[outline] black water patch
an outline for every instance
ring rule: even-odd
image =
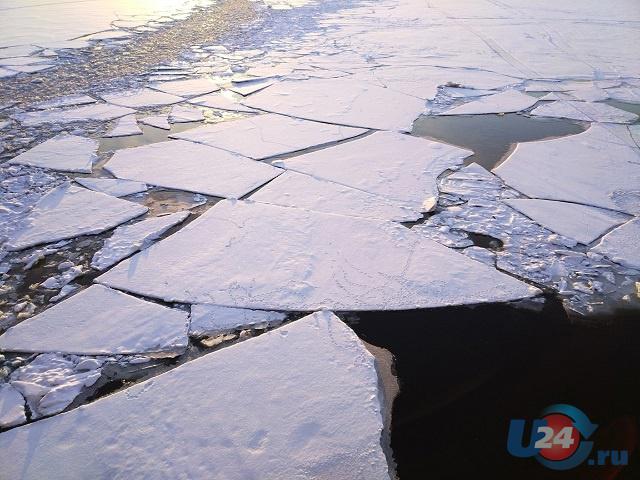
[[[507,305],[492,305],[397,312],[362,312],[345,319],[363,340],[391,351],[395,357],[395,367],[400,383],[400,391],[393,408],[391,443],[399,478],[403,480],[432,478],[439,479],[503,478],[516,479],[613,479],[611,472],[599,467],[581,466],[574,470],[559,472],[546,469],[533,458],[523,459],[510,456],[506,449],[509,421],[514,418],[535,419],[546,406],[566,402],[583,410],[599,427],[594,437],[596,448],[631,449],[630,463],[616,478],[620,480],[640,478],[640,468],[636,446],[640,408],[640,350],[637,346],[640,330],[637,313],[619,314],[596,324],[571,324],[558,301],[549,298],[540,312]]]
[[[412,135],[440,141],[472,150],[474,154],[466,159],[465,164],[477,163],[490,170],[502,159],[508,154],[516,143],[561,137],[580,133],[586,130],[586,124],[565,119],[529,117],[524,115],[514,114],[496,115],[491,114],[481,115],[439,116],[421,116],[414,122]]]
[[[481,234],[470,232],[465,232],[470,239],[474,244],[476,246],[491,250],[501,250],[504,244],[500,239],[493,237],[489,235]]]

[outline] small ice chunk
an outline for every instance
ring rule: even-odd
[[[11,385],[12,384],[4,383],[0,385],[0,428],[7,428],[26,423],[25,408],[25,400],[20,392]]]
[[[170,130],[171,127],[168,121],[168,117],[165,113],[164,115],[159,115],[151,116],[140,119],[140,123],[164,130]]]
[[[184,100],[184,98],[174,95],[150,89],[140,89],[102,95],[103,100],[115,105],[132,108],[136,108],[168,105],[178,103]]]
[[[43,312],[8,329],[0,338],[0,349],[5,351],[28,352],[57,352],[71,354],[93,355],[179,352],[185,349],[188,343],[187,334],[188,316],[186,312],[141,300],[121,292],[107,288],[101,285],[93,285],[79,293],[51,307]]]
[[[184,211],[164,216],[147,219],[134,224],[123,226],[116,228],[112,236],[106,240],[104,246],[94,254],[91,264],[92,267],[98,270],[103,270],[111,266],[132,254],[148,247],[169,229],[182,222],[189,216],[190,212]]]
[[[179,105],[175,105],[172,109],[168,119],[170,123],[180,123],[195,122],[199,122],[204,120],[204,116],[203,112],[199,109],[194,107],[190,107]]]
[[[640,87],[628,87],[620,87],[608,89],[607,93],[610,98],[623,102],[629,103],[640,104]]]
[[[614,262],[618,263],[628,268],[640,269],[640,218],[635,218],[610,232],[604,236],[598,245],[590,251],[604,255]]]
[[[36,146],[24,153],[12,159],[9,163],[14,164],[27,165],[61,171],[80,173],[91,173],[93,162],[97,157],[98,143],[95,139],[66,134],[63,133],[44,142]]]
[[[148,188],[146,184],[141,182],[127,180],[106,178],[98,178],[76,177],[74,181],[91,190],[103,193],[117,197],[121,197],[146,191]]]
[[[12,77],[16,75],[18,75],[19,72],[0,67],[0,79]]]
[[[243,196],[280,174],[282,170],[263,163],[257,162],[213,147],[180,140],[175,140],[120,150],[115,153],[109,162],[105,165],[105,169],[117,177],[144,182],[149,184],[221,197],[236,198]]]
[[[102,136],[106,138],[117,137],[122,137],[126,136],[139,135],[144,134],[140,128],[137,123],[135,115],[128,115],[119,119],[114,127],[107,133]]]
[[[254,81],[234,82],[228,89],[241,95],[246,96],[264,89],[275,83],[275,79],[258,79]]]
[[[524,94],[516,90],[506,90],[506,91],[487,96],[484,96],[478,99],[443,112],[440,115],[490,114],[516,112],[527,109],[539,101],[537,98]]]
[[[182,97],[192,97],[205,95],[220,90],[220,86],[212,80],[207,78],[199,78],[195,79],[191,79],[162,82],[150,85],[151,88],[162,91],[166,93]]]
[[[44,195],[22,221],[19,229],[14,233],[5,246],[8,250],[20,250],[43,243],[48,243],[78,236],[96,234],[100,233],[141,215],[149,211],[146,207],[107,195],[67,184],[59,187]]]
[[[107,104],[94,104],[68,109],[63,109],[45,110],[21,113],[10,116],[26,126],[35,126],[46,123],[60,123],[62,124],[76,122],[93,120],[98,121],[105,121],[110,120],[134,113],[136,111],[129,108]]]
[[[198,337],[213,336],[233,331],[242,328],[253,328],[277,325],[286,319],[286,314],[279,312],[224,307],[215,305],[200,304],[196,304],[191,306],[191,319],[189,331],[189,336]]]
[[[491,266],[495,266],[496,260],[496,254],[490,250],[477,246],[471,246],[461,251],[467,256],[475,260]]]
[[[557,101],[552,103],[542,104],[530,112],[535,116],[565,118],[583,121],[594,122],[627,123],[632,123],[639,119],[638,115],[625,111],[603,103],[594,103],[578,101]]]
[[[41,110],[71,106],[84,105],[96,103],[96,99],[86,95],[69,95],[42,102],[32,105],[32,107]]]
[[[350,138],[366,132],[364,129],[337,126],[304,120],[273,114],[265,114],[237,120],[207,125],[172,135],[170,137],[204,144],[240,154],[247,157],[259,160],[273,156],[289,153],[310,147]]]
[[[196,105],[217,109],[245,113],[255,113],[256,110],[248,107],[231,97],[220,93],[214,93],[190,99],[189,102]]]

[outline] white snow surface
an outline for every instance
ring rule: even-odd
[[[191,99],[189,102],[196,105],[223,110],[245,113],[256,113],[255,109],[247,107],[231,96],[220,93],[212,93]]]
[[[163,216],[151,218],[129,225],[121,226],[115,229],[113,235],[105,241],[104,246],[94,254],[90,265],[97,270],[103,270],[111,266],[130,255],[149,246],[169,229],[185,220],[191,213],[187,211],[183,211]]]
[[[140,135],[143,133],[138,124],[135,115],[126,115],[118,120],[115,126],[107,133],[103,137],[107,138],[116,137],[120,137],[136,135]]]
[[[628,219],[627,215],[584,205],[548,200],[526,199],[508,199],[504,202],[544,227],[563,236],[571,238],[583,244],[588,245],[610,230],[614,227],[623,223]]]
[[[537,98],[527,95],[516,90],[506,90],[506,91],[482,97],[478,99],[453,108],[439,114],[441,115],[454,115],[477,114],[490,114],[516,112],[527,109],[539,101]]]
[[[175,138],[205,144],[255,159],[263,159],[269,157],[293,152],[314,146],[346,139],[367,132],[363,129],[332,125],[273,114],[265,114],[237,120],[206,125],[180,133],[172,134],[170,138]]]
[[[277,325],[286,319],[286,314],[280,312],[223,307],[222,306],[202,304],[196,304],[191,306],[191,317],[189,331],[189,335],[196,337],[213,336],[233,331],[240,328],[253,328]]]
[[[179,123],[196,122],[203,121],[205,117],[203,113],[200,109],[193,107],[188,106],[176,105],[172,109],[168,117],[169,123]]]
[[[532,110],[531,114],[535,116],[565,118],[584,121],[593,122],[626,123],[632,123],[639,119],[638,115],[617,108],[603,103],[576,101],[556,101],[551,103],[541,105]]]
[[[10,117],[17,120],[24,126],[35,126],[47,123],[54,123],[63,124],[75,122],[94,120],[99,121],[106,121],[121,117],[135,113],[134,109],[115,105],[98,103],[89,105],[65,109],[42,110],[15,114]]]
[[[27,165],[61,171],[80,173],[91,173],[93,162],[97,157],[98,142],[92,139],[63,133],[56,136],[40,144],[10,160],[9,164],[16,164]]]
[[[212,80],[207,78],[196,78],[194,79],[189,79],[155,83],[151,85],[151,88],[173,95],[184,97],[191,97],[205,95],[219,90],[220,86]]]
[[[20,222],[16,231],[11,236],[5,245],[8,250],[20,250],[43,243],[48,243],[83,235],[98,234],[143,214],[149,211],[146,207],[105,194],[66,184],[51,191],[42,197],[33,208]]]
[[[8,329],[0,338],[0,350],[23,352],[52,352],[89,355],[154,353],[162,352],[175,353],[184,351],[187,345],[188,314],[184,311],[170,308],[138,299],[127,294],[98,285],[93,285],[79,293],[51,307],[43,312]]]
[[[168,117],[167,113],[162,115],[156,115],[145,117],[139,120],[140,123],[164,130],[170,130],[171,127],[168,121]]]
[[[117,151],[104,168],[116,177],[144,182],[149,184],[221,197],[238,198],[246,194],[280,174],[283,170],[229,152],[208,146],[180,140],[171,140]]]
[[[538,290],[484,266],[427,239],[396,223],[330,214],[242,201],[221,201],[196,220],[175,234],[116,266],[96,279],[102,284],[151,297],[186,303],[209,303],[223,306],[281,311],[288,310],[307,311],[322,308],[341,310],[391,310],[506,301],[535,296]],[[194,249],[194,244],[207,246]]]
[[[615,229],[603,237],[600,243],[591,250],[604,255],[613,261],[626,267],[640,270],[640,218],[635,218]]]
[[[184,98],[174,95],[150,89],[139,89],[102,95],[103,100],[115,105],[132,108],[136,108],[168,105],[178,103],[184,100]]]
[[[146,191],[148,189],[145,183],[127,180],[104,178],[77,177],[73,180],[88,189],[96,191],[117,197],[121,197]]]
[[[0,434],[0,460],[8,477],[28,479],[45,478],[173,478],[243,480],[255,478],[276,480],[298,478],[322,479],[387,480],[391,477],[380,442],[383,427],[381,398],[374,358],[350,329],[330,312],[318,312],[281,328],[199,358],[142,383],[66,413]]]
[[[7,428],[26,423],[25,408],[25,400],[20,392],[8,383],[0,384],[0,428]]]

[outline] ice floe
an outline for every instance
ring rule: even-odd
[[[245,106],[236,99],[228,95],[221,93],[213,93],[206,95],[197,97],[189,100],[190,103],[201,106],[223,110],[247,113],[256,113],[255,109]]]
[[[605,125],[593,125],[583,133],[563,138],[533,142],[519,143],[512,154],[494,170],[508,185],[530,197],[578,203],[635,214],[640,213],[640,152],[628,143],[633,141],[620,136],[617,129],[612,129]]]
[[[10,250],[19,250],[40,244],[53,242],[82,235],[87,235],[100,233],[147,212],[147,208],[137,204],[116,198],[112,196],[69,185],[63,185],[49,192],[38,201],[34,207],[21,221],[17,230],[13,233],[4,247]]]
[[[442,143],[393,132],[376,132],[371,135],[325,149],[284,160],[280,160],[273,163],[275,165],[378,195],[399,203],[409,204],[421,211],[429,211],[437,198],[438,192],[436,181],[438,176],[447,169],[460,164],[473,152]]]
[[[77,177],[73,180],[88,189],[100,192],[117,197],[121,197],[146,191],[148,188],[145,183],[127,180],[104,178],[97,178]]]
[[[289,153],[310,147],[346,139],[367,132],[363,129],[332,125],[273,114],[265,114],[237,120],[206,125],[180,133],[172,134],[170,137],[204,144],[240,154],[253,159],[262,159],[277,155]]]
[[[275,83],[275,79],[257,79],[253,81],[238,82],[234,82],[228,89],[232,91],[241,95],[246,96],[256,92],[264,89]]]
[[[156,83],[151,85],[151,88],[162,91],[166,93],[182,97],[192,97],[205,95],[220,90],[220,86],[212,80],[207,78],[197,78]]]
[[[167,120],[171,123],[181,123],[196,122],[203,121],[205,117],[203,113],[200,109],[193,107],[177,105],[172,108]]]
[[[191,315],[189,331],[189,335],[196,337],[214,336],[234,331],[235,329],[256,328],[278,325],[286,319],[286,314],[280,312],[223,307],[215,305],[196,304],[191,306]]]
[[[632,123],[639,119],[638,115],[625,111],[603,103],[596,103],[577,101],[558,101],[541,105],[532,110],[531,114],[536,116],[566,118],[570,119],[593,122],[628,123]]]
[[[439,115],[490,114],[516,112],[527,109],[539,101],[537,98],[524,94],[516,90],[506,90],[506,91],[482,97],[478,99],[443,112]]]
[[[32,107],[41,110],[53,108],[58,108],[70,106],[85,105],[96,103],[96,99],[86,95],[70,95],[52,99],[47,101],[37,103],[31,106]]]
[[[128,115],[119,119],[114,127],[107,133],[103,137],[109,138],[112,137],[120,137],[136,135],[140,135],[143,133],[138,124],[135,115]]]
[[[154,353],[168,353],[175,354],[184,350],[188,342],[187,336],[188,318],[187,312],[144,301],[101,285],[93,285],[79,293],[53,306],[41,313],[10,328],[0,336],[0,350],[22,352],[53,352],[88,355]]]
[[[291,171],[287,171],[251,195],[251,200],[269,204],[307,209],[320,212],[390,220],[405,222],[417,220],[423,216],[418,210],[398,202],[354,188]]]
[[[91,264],[92,267],[98,270],[103,270],[109,267],[132,254],[149,246],[169,229],[185,220],[191,212],[185,211],[144,220],[131,225],[123,226],[116,228],[112,236],[106,240],[104,246],[94,254]]]
[[[155,115],[146,117],[139,119],[140,123],[164,130],[170,130],[171,128],[168,119],[168,114],[162,115]]]
[[[112,478],[172,478],[209,479],[212,475],[229,480],[244,480],[248,478],[285,479],[299,477],[387,480],[391,477],[381,442],[384,405],[374,358],[350,329],[330,312],[312,314],[283,328],[204,356],[140,384],[64,414],[0,433],[0,460],[7,476],[17,478],[101,477],[107,471]]]
[[[25,409],[25,400],[21,393],[10,384],[8,383],[2,383],[0,386],[0,428],[7,428],[22,424],[26,422]]]
[[[61,171],[80,173],[91,173],[94,160],[97,160],[98,141],[89,138],[66,134],[61,134],[36,146],[24,153],[12,159],[9,163],[14,164],[28,165],[38,167]]]
[[[93,104],[69,109],[59,109],[35,111],[15,114],[11,116],[26,126],[35,126],[46,123],[62,123],[60,124],[93,120],[100,121],[111,120],[131,114],[136,112],[133,109],[109,104]]]
[[[248,97],[244,102],[249,107],[311,120],[360,127],[388,130],[410,131],[414,120],[425,111],[425,100],[361,81],[345,78],[336,79],[315,79],[300,81],[282,81]]]
[[[613,261],[626,267],[640,270],[640,218],[636,218],[615,229],[603,237],[601,241],[592,251],[602,254]]]
[[[117,151],[105,166],[106,170],[119,178],[135,180],[158,186],[229,198],[238,198],[246,194],[280,174],[282,170],[269,165],[254,161],[229,152],[205,145],[179,140],[173,140]]]
[[[168,105],[178,103],[184,100],[184,98],[174,95],[150,89],[141,89],[101,95],[103,99],[111,104],[118,105],[123,107],[136,108]]]
[[[221,201],[196,220],[175,234],[121,263],[98,278],[100,283],[154,298],[187,303],[209,303],[223,306],[270,310],[311,310],[322,308],[341,310],[391,310],[506,301],[537,295],[537,290],[422,237],[397,223],[316,212],[243,201]],[[194,250],[193,245],[207,244],[207,248]]]
[[[570,203],[547,200],[525,199],[508,199],[504,202],[546,228],[561,235],[574,239],[583,244],[589,244],[594,241],[614,227],[623,223],[627,220],[628,216],[619,213],[579,204]]]

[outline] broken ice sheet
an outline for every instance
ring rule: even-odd
[[[360,479],[389,480],[390,474],[381,442],[384,408],[375,360],[352,330],[330,312],[320,312],[306,317],[282,328],[203,356],[144,382],[62,415],[20,427],[0,434],[0,462],[9,478],[100,478],[106,471],[114,478],[171,478],[210,479],[212,475],[229,480],[244,480],[248,478],[289,479],[308,471],[316,478],[352,478],[355,468]]]
[[[112,120],[127,115],[135,113],[135,110],[129,108],[108,104],[94,104],[68,109],[59,109],[35,111],[15,114],[10,117],[19,121],[25,126],[35,126],[46,123],[61,123],[61,124],[91,120],[100,121]]]
[[[7,428],[26,423],[25,408],[25,400],[21,393],[10,384],[8,383],[2,383],[0,386],[0,428]]]
[[[282,81],[250,96],[242,102],[249,106],[258,109],[323,122],[353,126],[389,130],[410,131],[414,120],[426,110],[424,100],[365,82],[346,78],[316,79],[298,81]]]
[[[635,218],[615,229],[603,237],[599,244],[591,250],[606,256],[611,260],[628,268],[636,269],[640,270],[640,218]]]
[[[504,202],[544,227],[563,236],[571,238],[583,244],[587,245],[594,241],[615,226],[625,222],[630,218],[626,215],[585,205],[548,200],[526,199],[508,199]]]
[[[117,197],[121,197],[146,191],[148,188],[145,183],[127,180],[118,179],[100,178],[76,177],[74,181],[83,186],[89,189]]]
[[[205,95],[220,90],[219,84],[208,78],[198,78],[196,79],[191,79],[162,82],[150,85],[151,88],[162,91],[166,93],[182,97],[192,97]]]
[[[398,203],[408,204],[420,211],[429,211],[438,195],[437,178],[446,169],[460,165],[466,157],[472,155],[471,151],[442,143],[392,132],[377,132],[368,136],[318,151],[279,161],[272,163],[278,166],[381,196]]]
[[[178,212],[168,215],[143,220],[137,223],[116,228],[112,236],[106,240],[104,245],[100,250],[95,253],[91,262],[91,266],[98,270],[103,270],[132,254],[149,246],[169,229],[185,220],[191,212],[185,211],[183,212]]]
[[[71,106],[92,104],[97,102],[95,99],[89,96],[85,95],[70,95],[52,99],[47,101],[36,103],[30,107],[35,108],[41,110],[52,108],[57,108]]]
[[[168,188],[188,191],[226,198],[240,198],[283,172],[282,170],[263,163],[257,162],[226,151],[203,145],[180,140],[173,140],[117,151],[104,168],[116,177],[139,181]]]
[[[421,213],[410,206],[376,195],[360,190],[292,171],[287,171],[251,195],[250,199],[257,202],[308,209],[320,212],[392,220],[400,222],[415,221],[422,217]]]
[[[139,119],[140,123],[164,130],[170,130],[171,127],[168,121],[168,117],[167,113],[162,115],[157,115],[146,117]]]
[[[81,173],[91,173],[92,169],[93,161],[97,158],[98,142],[92,139],[63,133],[44,142],[39,144],[26,152],[13,158],[9,163],[16,164],[27,165],[61,171]]]
[[[639,119],[638,115],[614,107],[603,103],[594,103],[578,101],[557,101],[550,103],[541,105],[532,110],[531,114],[535,116],[565,118],[584,121],[595,122],[626,123],[632,123]]]
[[[254,81],[234,82],[228,89],[232,91],[241,95],[246,96],[264,89],[275,83],[275,79],[257,79]]]
[[[118,105],[123,107],[136,108],[168,105],[178,103],[184,100],[184,98],[174,95],[150,89],[139,89],[122,92],[101,95],[103,99],[111,104]]]
[[[155,298],[186,303],[209,303],[223,306],[275,310],[311,310],[322,308],[341,310],[391,310],[506,301],[533,296],[539,293],[536,289],[469,259],[429,240],[396,223],[241,201],[221,201],[183,229],[146,250],[124,261],[98,278],[99,283]],[[194,249],[195,244],[207,247]]]
[[[140,205],[100,193],[66,184],[56,188],[45,195],[39,200],[31,211],[22,219],[17,230],[12,233],[5,246],[9,250],[20,250],[43,243],[48,243],[83,235],[98,234],[143,214],[147,212],[147,208]]]
[[[223,93],[214,93],[197,97],[189,100],[189,103],[216,109],[246,113],[256,113],[255,109],[247,107],[231,96]]]
[[[595,124],[583,133],[557,139],[519,143],[512,154],[494,170],[506,183],[529,197],[579,203],[634,214],[640,213],[640,152],[628,144],[627,140],[618,136],[618,130],[612,129],[608,126]]]
[[[187,106],[177,105],[172,108],[167,120],[171,123],[178,123],[199,122],[205,119],[203,112],[198,108]]]
[[[144,134],[140,128],[137,123],[136,116],[134,115],[128,115],[119,119],[114,127],[110,131],[106,133],[103,137],[107,138],[128,136],[135,135],[139,135]]]
[[[507,91],[486,96],[480,98],[440,113],[442,115],[488,114],[516,112],[527,109],[539,101],[537,98],[524,94],[516,90],[505,90]]]
[[[239,154],[254,159],[262,159],[277,155],[289,153],[310,147],[346,139],[367,132],[363,129],[332,125],[273,114],[265,114],[237,120],[206,125],[180,133],[172,134],[170,137],[208,145]]]
[[[213,336],[234,331],[241,328],[257,328],[277,325],[284,321],[287,315],[280,312],[223,307],[215,305],[196,304],[191,306],[191,317],[189,331],[189,336],[198,337]]]
[[[187,312],[144,301],[101,285],[93,285],[79,293],[51,307],[43,312],[8,329],[0,338],[0,350],[19,352],[54,352],[89,355],[152,353],[176,354],[186,348],[188,341],[187,336],[188,316]]]

